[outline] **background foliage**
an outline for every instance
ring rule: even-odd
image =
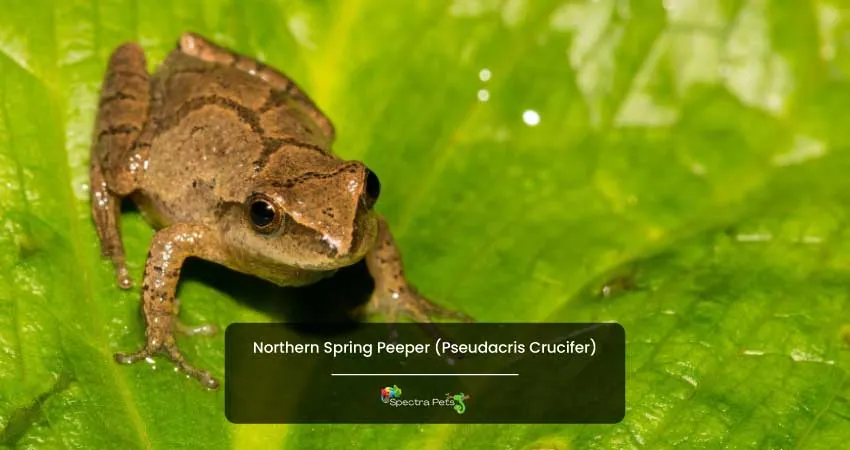
[[[709,0],[628,1],[460,0],[417,2],[379,1],[92,1],[6,0],[0,22],[0,445],[47,448],[643,448],[839,448],[850,439],[850,298],[850,180],[850,134],[845,131],[850,96],[850,5],[847,1]],[[223,417],[223,394],[207,392],[171,372],[168,364],[119,366],[110,358],[114,351],[135,348],[142,338],[138,291],[122,292],[114,285],[111,265],[100,258],[87,200],[87,161],[98,88],[109,52],[124,40],[139,40],[154,68],[184,30],[194,30],[283,69],[297,79],[336,122],[339,138],[335,148],[344,158],[363,159],[382,177],[384,193],[378,206],[394,227],[415,283],[429,296],[470,313],[480,321],[566,321],[617,320],[625,326],[629,342],[627,416],[621,424],[609,426],[232,426]],[[278,306],[263,299],[271,288],[246,276],[224,286],[204,281],[205,265],[182,285],[183,317],[190,323],[277,320]],[[152,230],[132,211],[123,223],[131,270],[138,281]],[[181,339],[190,360],[223,376],[223,336]]]

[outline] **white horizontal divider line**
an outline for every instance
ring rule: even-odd
[[[412,377],[443,376],[456,376],[479,377],[515,377],[520,375],[517,373],[331,373],[331,376],[340,377],[344,376],[353,377],[367,377],[388,376],[401,377],[405,376]]]

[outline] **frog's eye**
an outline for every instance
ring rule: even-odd
[[[265,233],[269,233],[273,232],[279,228],[282,221],[282,217],[280,212],[273,202],[266,196],[259,194],[254,194],[247,200],[248,214],[251,224],[257,232]]]
[[[380,194],[381,187],[380,182],[376,174],[367,168],[366,171],[365,190],[367,197],[367,204],[370,209],[377,201]]]

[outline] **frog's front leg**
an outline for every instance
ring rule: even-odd
[[[400,315],[406,315],[417,322],[429,324],[432,317],[442,317],[456,319],[468,322],[474,320],[465,314],[441,307],[419,294],[406,278],[399,249],[395,243],[385,219],[379,216],[379,229],[376,243],[374,247],[366,256],[366,261],[369,271],[375,282],[375,288],[368,305],[369,310],[385,314],[389,322],[396,322]]]
[[[132,353],[116,353],[115,358],[119,363],[130,364],[162,353],[185,373],[197,379],[206,387],[212,389],[217,388],[219,383],[212,375],[189,364],[178,348],[174,334],[182,328],[176,317],[178,303],[176,302],[175,295],[183,263],[190,256],[214,261],[223,259],[219,255],[211,253],[209,249],[220,248],[217,244],[217,234],[209,231],[203,226],[184,224],[177,224],[158,231],[155,235],[146,262],[142,289],[143,301],[143,312],[146,324],[146,345],[141,349]]]

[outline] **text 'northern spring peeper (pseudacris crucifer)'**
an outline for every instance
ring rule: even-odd
[[[373,210],[380,191],[378,177],[361,162],[344,160],[330,152],[335,127],[300,88],[285,75],[253,59],[235,53],[192,33],[186,33],[152,76],[147,73],[145,55],[135,42],[118,47],[110,57],[100,96],[90,167],[92,211],[103,254],[113,261],[120,287],[131,288],[119,226],[121,197],[130,196],[148,222],[157,229],[146,260],[142,288],[142,308],[146,326],[146,344],[136,352],[115,354],[117,362],[129,364],[161,354],[210,389],[219,386],[216,378],[189,363],[177,347],[174,332],[197,334],[215,331],[211,326],[187,327],[177,321],[178,306],[175,294],[183,262],[193,256],[285,286],[305,286],[363,259],[376,284],[368,308],[385,314],[391,323],[403,314],[418,322],[429,322],[431,317],[441,316],[469,320],[468,316],[439,307],[417,293],[405,278],[399,252],[385,220]]]

